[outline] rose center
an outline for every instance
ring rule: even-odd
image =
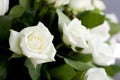
[[[29,35],[27,39],[28,39],[27,44],[28,42],[28,47],[35,50],[42,50],[44,47],[44,36],[39,35],[39,33],[35,33],[37,34],[33,33]]]

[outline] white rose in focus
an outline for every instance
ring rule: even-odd
[[[46,62],[55,61],[54,58],[56,51],[54,47],[52,42],[53,38],[53,37],[46,27],[40,22],[39,23],[37,26],[29,27],[25,28],[19,32],[12,30],[11,31],[9,41],[10,46],[10,50],[19,55],[24,55],[30,59],[35,67],[36,67],[37,64],[45,63]]]
[[[93,6],[92,5],[91,0],[70,0],[69,5],[69,6],[73,11],[73,12],[77,13],[75,12],[79,12],[87,10],[93,10]]]
[[[9,0],[0,0],[0,16],[5,14],[8,10],[9,6]]]
[[[75,47],[76,49],[76,47],[85,48],[88,46],[86,41],[88,33],[89,32],[86,27],[84,27],[81,23],[81,21],[76,18],[72,20],[68,25],[64,24],[63,31],[63,40],[65,44],[70,45],[73,50],[76,51]]]
[[[55,7],[59,7],[59,6],[68,4],[69,2],[69,0],[47,0],[47,1],[49,4],[54,3],[55,3]]]
[[[87,80],[112,80],[106,73],[104,69],[105,68],[90,68],[86,73],[85,75],[86,79]]]

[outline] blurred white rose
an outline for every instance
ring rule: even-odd
[[[85,75],[86,79],[87,80],[112,80],[107,74],[104,69],[105,68],[90,68],[86,73]]]
[[[93,58],[93,62],[97,64],[97,65],[108,66],[114,64],[115,64],[115,59],[113,51],[114,51],[114,50],[111,45],[109,45],[106,43],[99,43],[95,42],[94,44],[99,44],[95,46],[94,47],[95,52],[93,54],[92,52]]]
[[[9,0],[0,0],[0,16],[5,14],[8,10],[9,6]]]
[[[110,40],[110,42],[112,45],[114,49],[114,57],[118,58],[119,60],[120,58],[120,32],[118,33],[113,36],[112,37]]]
[[[88,46],[89,47],[84,48],[82,52],[84,54],[88,54],[88,53],[92,54],[93,58],[93,62],[97,64],[97,65],[101,65],[105,66],[107,65],[111,65],[115,63],[115,58],[113,53],[114,49],[112,46],[113,45],[109,45],[105,42],[110,38],[110,36],[109,32],[110,28],[109,24],[105,21],[103,24],[89,30],[89,34],[87,38]]]
[[[106,16],[110,21],[114,23],[118,23],[118,19],[116,15],[113,13],[109,13],[111,14],[107,14]]]
[[[93,6],[92,5],[91,0],[70,0],[69,5],[70,8],[75,12],[79,12],[87,10],[93,10]]]
[[[104,21],[104,23],[91,29],[89,29],[89,34],[87,38],[88,46],[87,48],[84,48],[84,50],[82,51],[84,54],[92,53],[95,52],[94,46],[101,42],[101,41],[104,42],[107,41],[110,38],[109,30],[110,30],[110,27],[107,21]],[[96,40],[97,42],[95,43]],[[97,43],[97,44],[96,44]]]
[[[59,7],[59,6],[68,4],[69,2],[69,0],[47,0],[47,1],[49,4],[54,3],[55,3],[55,7]]]
[[[105,10],[106,8],[106,7],[103,1],[101,0],[93,0],[92,2],[94,3],[92,3],[94,8],[100,10]]]
[[[46,62],[55,61],[54,58],[54,57],[56,53],[56,51],[54,47],[52,42],[53,38],[53,37],[46,27],[40,22],[39,23],[37,26],[29,27],[25,28],[19,32],[12,30],[11,31],[9,41],[10,46],[10,50],[19,55],[24,55],[30,59],[35,67],[36,67],[37,64],[45,63]]]
[[[107,21],[104,21],[104,23],[91,29],[90,32],[90,33],[95,35],[95,36],[100,38],[101,41],[107,41],[110,37],[109,30],[110,32],[110,27]]]
[[[87,36],[89,32],[86,27],[84,27],[81,23],[81,21],[76,18],[72,20],[68,25],[64,24],[63,31],[63,39],[64,43],[71,46],[74,51],[76,51],[75,47],[78,47],[83,48],[88,47],[87,42],[86,43]]]
[[[88,53],[92,54],[93,58],[93,62],[98,65],[107,66],[111,65],[115,63],[114,51],[114,47],[113,49],[112,45],[108,45],[108,44],[100,40],[101,39],[94,36],[90,38],[92,39],[88,41],[88,47],[87,48],[83,48],[85,49],[81,52],[84,54],[88,54]]]
[[[94,34],[89,33],[88,38],[87,37],[88,47],[84,48],[82,51],[83,54],[91,54],[95,52],[95,48],[96,48],[96,46],[99,46],[98,43],[100,43],[101,42],[97,36],[95,36]],[[95,42],[97,42],[95,43]],[[97,43],[97,44],[96,44]]]

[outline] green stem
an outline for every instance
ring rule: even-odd
[[[64,45],[65,44],[61,43],[57,45],[56,48],[57,49],[58,49]]]

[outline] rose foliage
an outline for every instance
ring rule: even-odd
[[[120,27],[117,20],[116,16],[113,14],[108,14],[104,13],[105,5],[102,0],[0,0],[0,80],[112,80],[116,73],[120,71],[120,65],[115,64],[116,57],[114,55],[114,50],[117,43],[115,40],[111,40],[112,37],[120,31]]]

